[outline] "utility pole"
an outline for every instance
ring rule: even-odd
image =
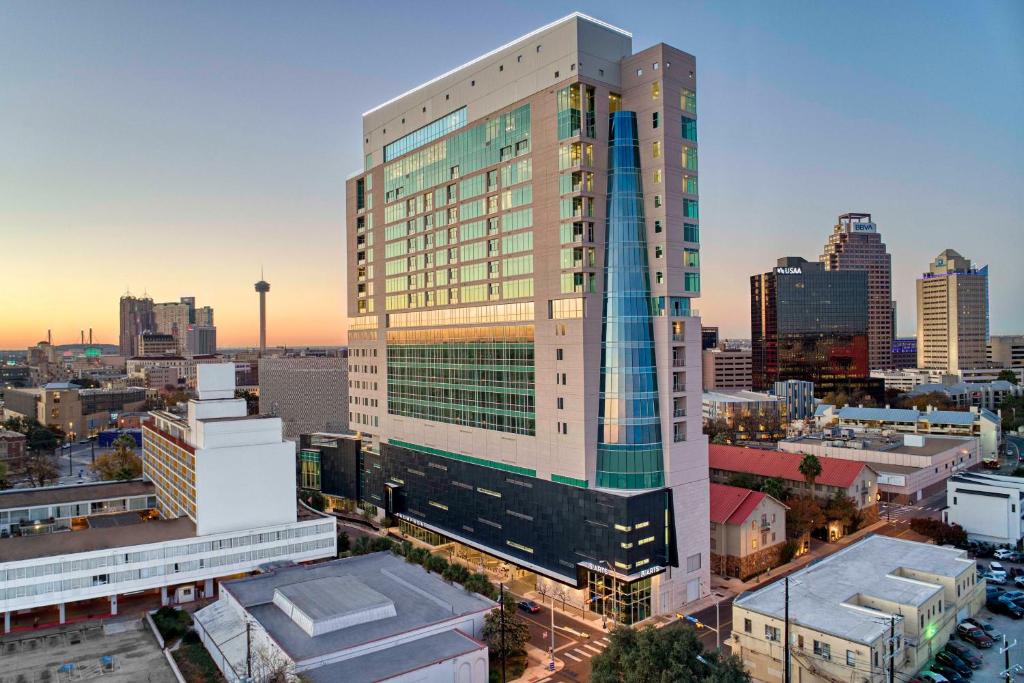
[[[550,633],[551,644],[550,647],[550,663],[549,670],[553,672],[555,667],[554,653],[555,651],[555,635],[554,610],[553,601],[550,610],[551,622]]]
[[[247,676],[248,680],[252,681],[252,668],[251,645],[250,635],[251,623],[247,618],[246,623],[246,658]]]
[[[890,658],[889,663],[889,683],[894,683],[895,642],[895,615],[890,615],[890,628],[889,651]]]
[[[505,609],[504,600],[504,584],[500,583],[500,624],[501,646],[501,677],[502,683],[506,683],[506,658],[505,635],[505,626],[504,613]]]
[[[791,679],[790,662],[790,658],[789,654],[790,648],[789,607],[789,576],[784,578],[784,648],[783,652],[784,668],[784,683],[790,683]]]

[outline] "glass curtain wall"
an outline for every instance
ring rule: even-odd
[[[599,421],[596,482],[599,487],[630,489],[656,488],[664,485],[663,462],[646,237],[636,116],[634,112],[618,111],[610,114],[606,246],[605,250]]]

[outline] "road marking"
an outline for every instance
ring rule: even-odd
[[[545,677],[547,678],[539,679],[541,680],[534,682],[537,683],[547,683],[547,682],[552,680],[551,677]]]
[[[568,652],[563,652],[561,654],[577,662],[582,662],[582,660],[574,656]]]
[[[572,651],[575,653],[588,658],[590,658],[594,655],[584,650],[578,648]]]
[[[583,647],[589,650],[590,650],[596,654],[601,654],[602,650],[598,648],[588,644],[583,644],[582,648]]]
[[[610,645],[610,640],[606,637],[602,638],[601,638],[599,642],[601,642],[605,644],[606,646],[609,645]]]

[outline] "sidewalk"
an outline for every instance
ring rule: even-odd
[[[565,662],[563,658],[555,657],[555,668],[553,673],[548,667],[550,659],[548,651],[540,649],[527,642],[527,651],[528,661],[536,660],[542,662],[539,664],[533,664],[526,669],[517,681],[522,681],[533,682],[543,680],[550,677],[556,672],[561,671],[565,666]]]

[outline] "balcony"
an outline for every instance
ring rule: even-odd
[[[681,418],[686,417],[686,412],[685,408],[676,408],[673,412],[673,418]]]
[[[672,362],[672,367],[686,367],[685,361],[685,357],[673,357]]]

